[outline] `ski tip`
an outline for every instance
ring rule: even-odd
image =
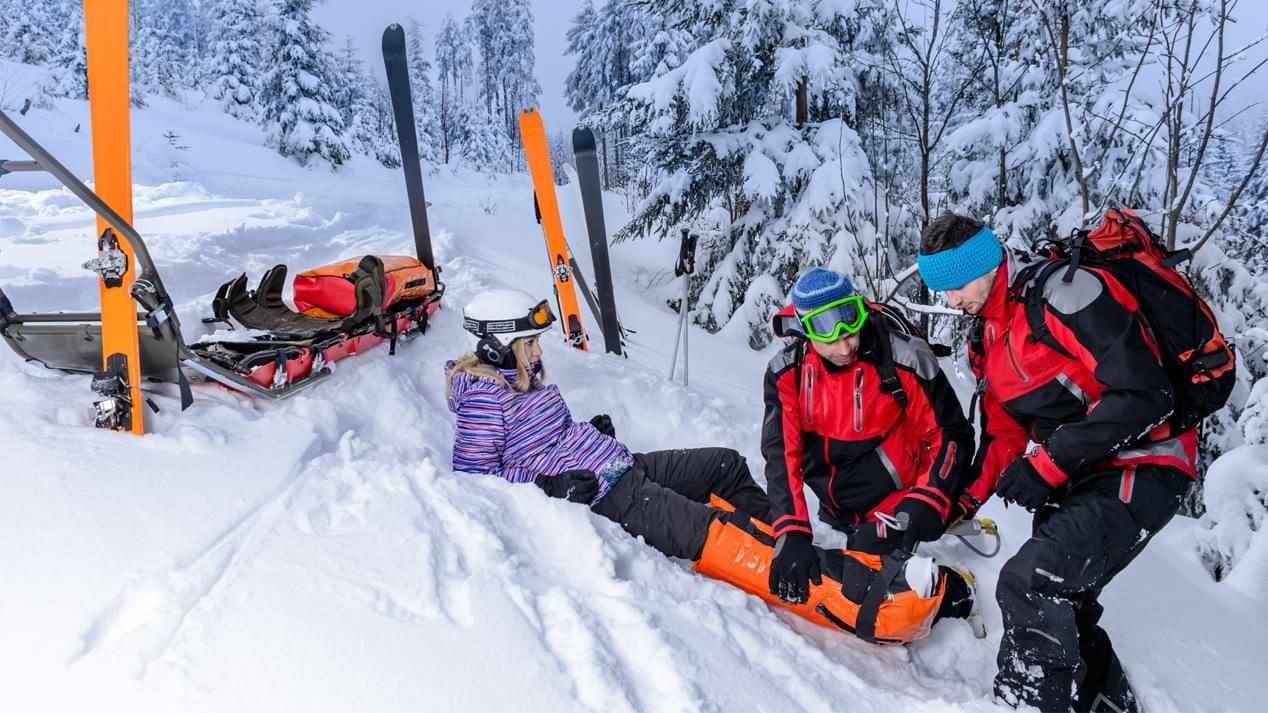
[[[574,150],[587,151],[593,151],[595,147],[595,137],[593,131],[587,127],[576,127],[573,132],[572,138]]]
[[[385,54],[403,48],[404,44],[404,31],[402,26],[397,23],[391,23],[384,29],[382,37],[382,49]]]

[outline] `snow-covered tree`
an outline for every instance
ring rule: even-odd
[[[347,160],[350,154],[342,135],[343,121],[339,111],[334,105],[335,70],[327,48],[329,34],[313,22],[310,16],[313,0],[278,0],[275,31],[267,52],[273,64],[264,78],[260,94],[263,123],[270,143],[282,156],[292,156],[303,165],[315,159],[327,161],[334,169]]]
[[[510,139],[506,134],[499,117],[490,115],[482,111],[474,111],[463,127],[464,131],[461,142],[461,160],[463,164],[478,171],[490,174],[509,170],[509,157],[512,150]]]
[[[210,83],[210,94],[230,115],[247,120],[255,119],[259,110],[258,101],[264,62],[262,37],[263,19],[257,0],[222,0],[215,5],[210,20],[212,29],[208,60],[205,73]]]
[[[476,0],[468,20],[471,37],[480,57],[479,85],[481,102],[488,115],[497,117],[508,140],[508,147],[519,147],[518,116],[520,110],[537,105],[541,89],[535,77],[535,43],[532,12],[529,0]],[[507,165],[521,165],[522,159],[518,152],[508,150]]]
[[[381,83],[371,81],[367,76],[365,88],[356,98],[352,107],[350,123],[347,130],[347,137],[352,147],[359,152],[373,157],[386,167],[395,169],[401,165],[400,154],[390,98],[386,89]]]
[[[640,49],[659,23],[638,5],[619,0],[607,0],[598,11],[588,1],[573,19],[567,34],[568,45],[564,54],[575,55],[574,66],[566,79],[565,94],[571,108],[578,113],[581,123],[597,130],[605,187],[627,183],[625,140],[634,129],[628,125],[628,116],[615,107],[631,85],[652,78],[658,62],[638,62]]]
[[[76,2],[70,2],[65,5],[66,15],[61,18],[58,37],[51,60],[54,70],[50,92],[54,96],[84,100],[88,97],[87,78],[87,63],[82,5]]]
[[[1142,66],[1149,62],[1149,49],[1156,45],[1160,19],[1152,0],[1130,0],[1124,5],[1082,5],[1063,0],[1037,5],[1019,0],[968,0],[962,8],[965,15],[963,44],[984,49],[988,63],[967,106],[975,116],[948,138],[954,158],[951,171],[952,198],[961,206],[988,218],[999,231],[1033,242],[1094,223],[1100,210],[1114,204],[1143,205],[1162,190],[1151,178],[1163,173],[1164,156],[1139,139],[1161,118],[1156,106],[1144,99],[1136,83]],[[1147,179],[1136,183],[1133,197],[1133,178],[1138,175]]]
[[[59,19],[63,12],[60,0],[24,0],[7,7],[5,14],[4,34],[0,41],[4,55],[20,63],[33,64],[44,64],[54,57],[57,43],[56,33],[60,26]]]
[[[471,89],[474,73],[474,55],[472,47],[464,27],[450,15],[445,16],[435,42],[435,61],[439,83],[437,115],[442,163],[447,163],[459,153],[466,118],[470,112],[474,93]]]
[[[417,21],[410,18],[407,34],[407,59],[419,154],[421,161],[434,164],[441,160],[439,120],[437,114],[437,102],[432,82],[432,68],[423,45],[423,29]]]
[[[856,87],[850,39],[858,30],[854,11],[807,1],[764,5],[761,12],[745,12],[746,3],[735,1],[695,7],[664,0],[649,3],[649,11],[663,15],[667,25],[693,28],[701,44],[677,67],[630,89],[625,106],[634,125],[645,127],[638,139],[659,171],[659,182],[618,238],[664,236],[690,224],[704,234],[704,279],[691,288],[700,295],[692,318],[707,327],[737,332],[758,348],[770,341],[769,317],[782,303],[799,270],[806,265],[828,264],[869,285],[872,281],[862,257],[876,245],[866,194],[873,189],[858,135],[851,125]],[[806,82],[807,122],[796,126],[791,108],[800,83]]]
[[[129,5],[131,43],[129,49],[132,78],[141,93],[175,96],[179,90],[194,87],[196,82],[194,45],[194,12],[191,0],[135,0]]]

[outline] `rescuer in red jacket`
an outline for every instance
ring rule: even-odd
[[[969,348],[970,363],[979,380],[982,421],[981,445],[971,468],[964,501],[976,506],[992,494],[1035,513],[1033,535],[1001,569],[996,595],[1005,627],[998,658],[995,694],[1005,704],[1033,706],[1044,711],[1139,710],[1139,705],[1100,621],[1100,591],[1140,553],[1153,536],[1173,517],[1195,473],[1196,430],[1172,434],[1167,422],[1174,410],[1174,390],[1160,359],[1157,344],[1137,314],[1136,297],[1105,270],[1085,267],[1071,268],[1068,279],[1053,278],[1037,286],[1021,274],[1025,257],[1007,254],[990,228],[972,218],[947,214],[923,230],[918,265],[929,289],[946,292],[949,305],[976,317]],[[1042,317],[1060,352],[1034,334],[1025,311],[1031,296],[1041,298]]]
[[[849,548],[876,554],[912,549],[918,542],[937,540],[966,507],[956,501],[974,447],[972,430],[932,350],[924,340],[908,335],[856,293],[847,276],[817,267],[802,275],[793,287],[792,304],[775,317],[776,334],[796,338],[770,361],[765,376],[762,444],[776,550],[770,573],[770,591],[788,601],[804,601],[810,580],[818,581],[821,572],[812,545],[812,528],[803,486],[810,486],[819,500],[819,519],[849,535]]]

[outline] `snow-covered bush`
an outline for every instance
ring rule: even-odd
[[[1265,528],[1265,521],[1268,517],[1268,445],[1253,445],[1235,449],[1221,456],[1207,472],[1205,486],[1206,513],[1199,522],[1203,529],[1197,531],[1198,548],[1204,564],[1216,580],[1245,583],[1253,587],[1252,591],[1262,592],[1264,582],[1268,581],[1268,532]]]

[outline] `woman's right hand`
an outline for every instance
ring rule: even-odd
[[[611,417],[607,414],[599,414],[590,419],[590,424],[600,433],[609,437],[616,438],[615,429]]]
[[[548,497],[565,499],[571,502],[589,504],[598,493],[599,486],[597,477],[592,471],[583,469],[574,469],[553,476],[542,474],[535,479],[534,483],[546,493]]]

